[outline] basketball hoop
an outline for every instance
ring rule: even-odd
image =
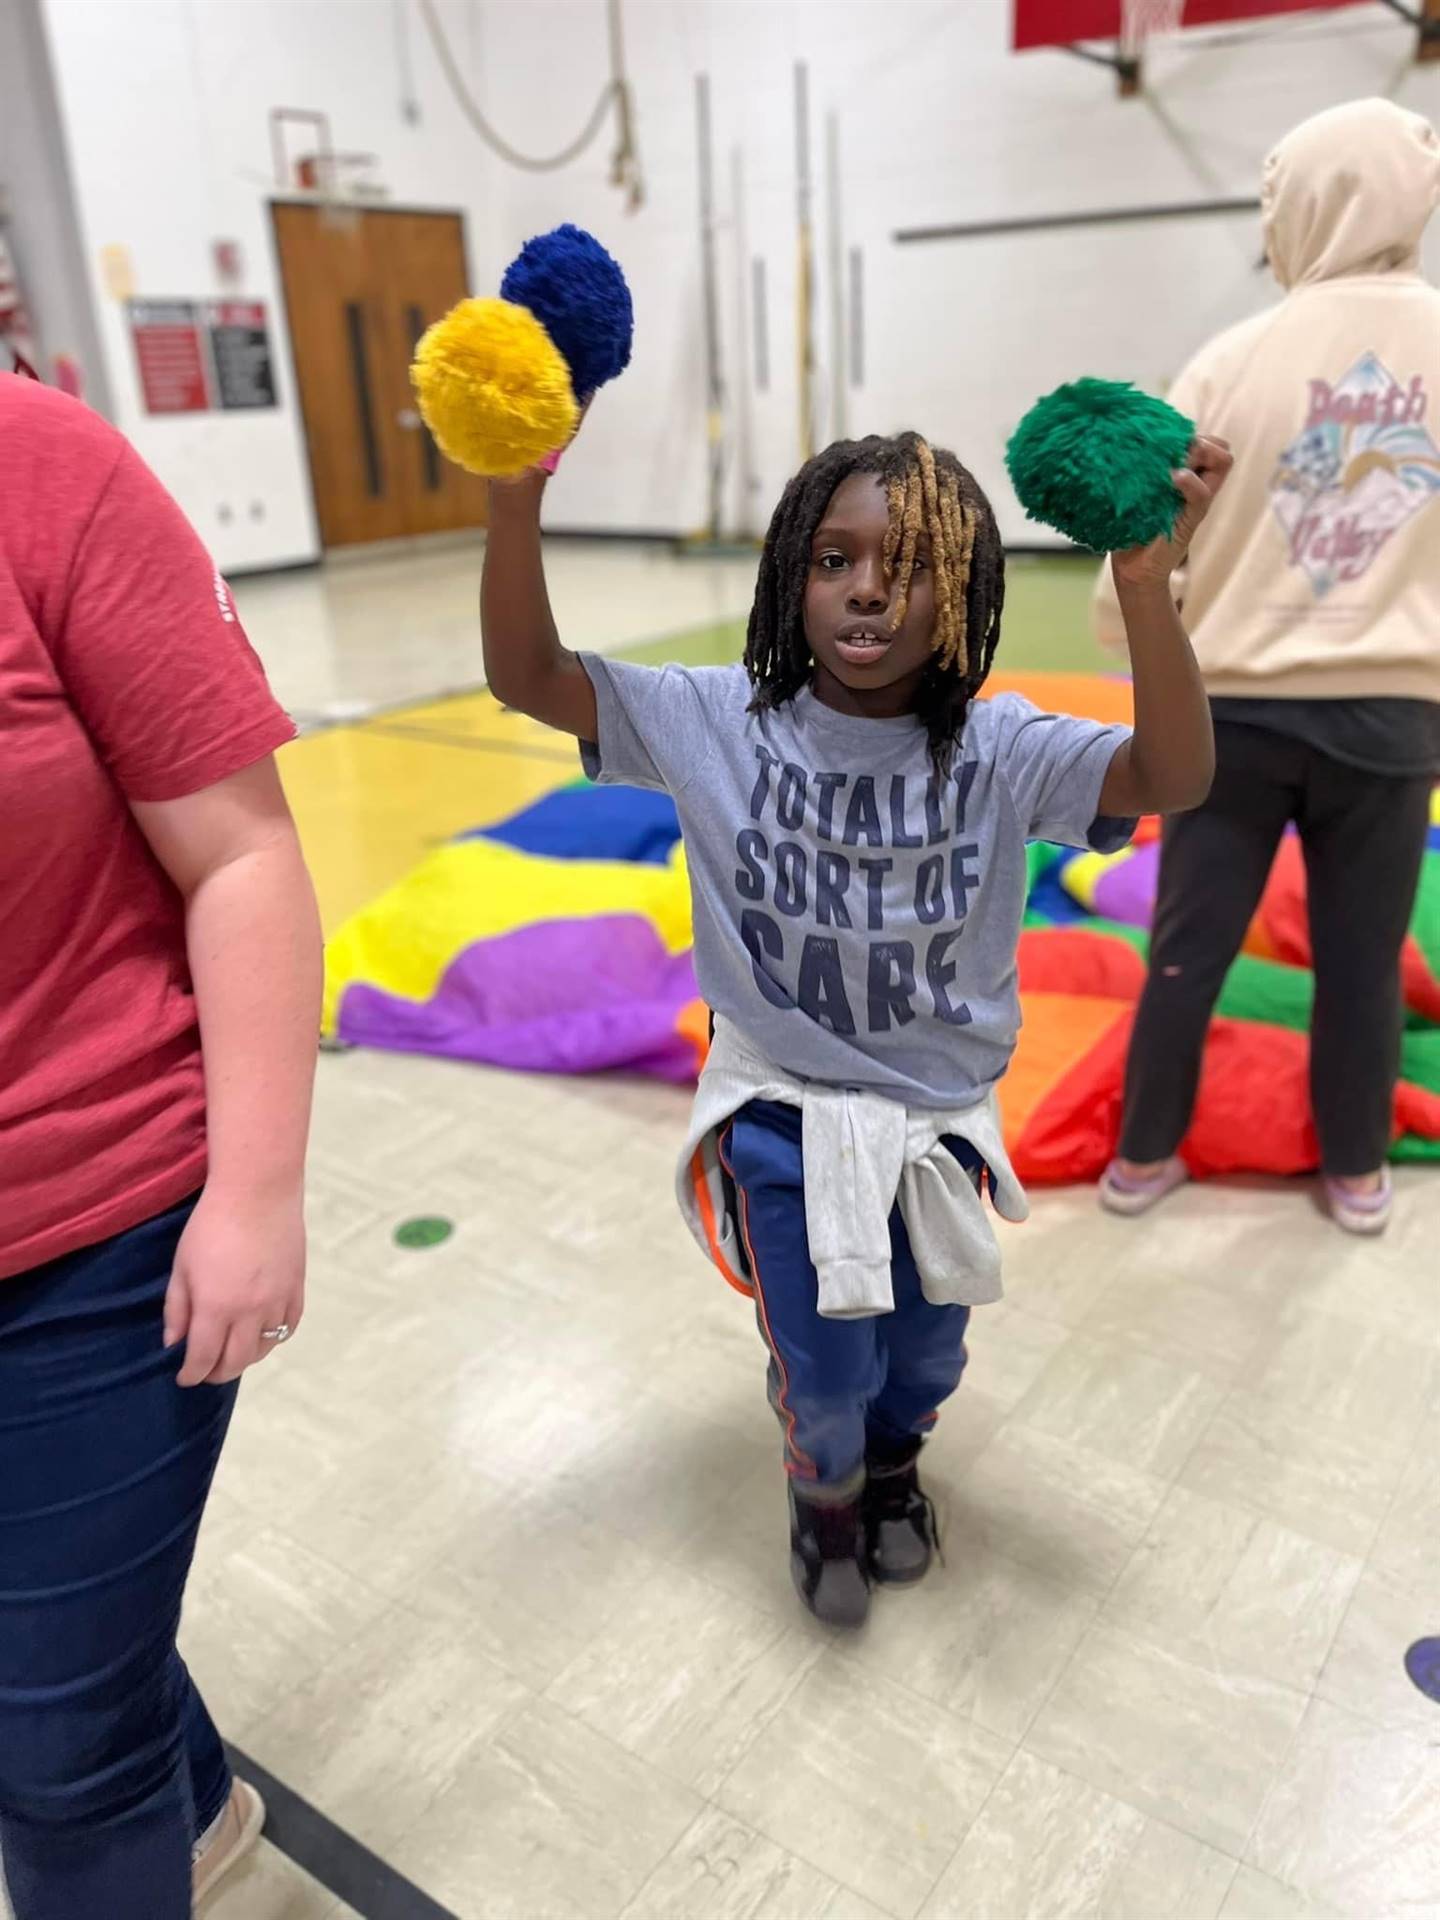
[[[1137,63],[1151,42],[1158,38],[1178,32],[1183,24],[1185,0],[1122,0],[1120,45],[1123,59]]]

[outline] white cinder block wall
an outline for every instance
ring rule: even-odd
[[[694,89],[697,71],[711,75],[720,222],[720,298],[727,386],[725,515],[735,527],[748,513],[740,429],[751,438],[749,517],[762,523],[797,455],[793,62],[809,64],[816,187],[816,327],[820,437],[833,425],[824,140],[826,115],[839,116],[844,240],[865,258],[866,379],[845,395],[851,432],[913,424],[956,447],[995,494],[1009,537],[1026,537],[999,459],[1008,428],[1036,393],[1082,371],[1163,383],[1206,335],[1270,298],[1255,220],[1245,215],[903,247],[891,237],[901,227],[1252,194],[1267,146],[1302,115],[1358,94],[1387,93],[1440,119],[1440,68],[1413,68],[1411,32],[1382,6],[1258,23],[1241,45],[1229,36],[1179,41],[1154,57],[1150,99],[1118,103],[1109,75],[1058,54],[1009,55],[1006,0],[626,0],[625,18],[648,200],[632,218],[607,183],[609,136],[564,173],[526,174],[502,166],[477,140],[450,99],[413,0],[42,0],[113,410],[231,568],[277,563],[314,553],[315,536],[269,242],[267,109],[274,103],[328,110],[341,148],[375,152],[395,199],[466,209],[476,288],[487,290],[524,237],[565,217],[593,227],[625,262],[639,312],[634,367],[601,402],[556,483],[554,520],[593,531],[691,530],[703,523],[706,493]],[[209,295],[213,238],[238,238],[249,262],[248,292],[276,309],[286,405],[275,415],[145,418],[120,312],[99,283],[98,250],[109,242],[130,248],[142,294]],[[515,145],[543,151],[561,145],[586,117],[606,70],[603,0],[441,0],[444,18],[480,103]],[[749,288],[751,255],[767,264],[770,389],[754,393]],[[743,248],[732,186],[737,159],[743,194]],[[419,125],[401,114],[412,75]]]

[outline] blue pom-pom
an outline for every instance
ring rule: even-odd
[[[501,297],[530,310],[540,320],[569,366],[575,396],[582,402],[629,365],[633,335],[633,304],[623,272],[609,252],[589,233],[568,222],[529,241],[508,268],[501,283]]]

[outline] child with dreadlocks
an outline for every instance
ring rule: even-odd
[[[488,681],[500,700],[578,738],[591,775],[673,794],[689,855],[697,982],[714,1015],[714,1037],[680,1174],[681,1204],[701,1244],[757,1307],[790,1483],[792,1572],[803,1601],[825,1621],[858,1626],[874,1583],[911,1583],[927,1571],[934,1543],[933,1511],[918,1482],[917,1455],[941,1404],[960,1381],[970,1307],[999,1297],[998,1249],[982,1205],[982,1186],[1008,1218],[1026,1211],[1001,1138],[994,1090],[1012,1055],[1019,1019],[1015,966],[1031,838],[1111,851],[1126,842],[1137,814],[1193,807],[1208,791],[1213,751],[1208,706],[1168,583],[1230,464],[1226,448],[1201,439],[1176,483],[1184,504],[1173,537],[1113,559],[1135,672],[1135,732],[1042,712],[1013,695],[978,702],[1000,636],[1005,555],[987,498],[956,457],[910,434],[834,444],[790,481],[765,539],[743,666],[698,671],[632,666],[563,650],[548,606],[539,533],[543,473],[493,486],[481,614]]]

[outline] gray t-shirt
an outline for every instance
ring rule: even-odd
[[[1135,824],[1096,818],[1104,773],[1127,731],[1072,717],[1047,715],[1014,694],[973,705],[951,775],[937,782],[923,727],[913,716],[881,721],[836,714],[806,690],[775,713],[750,714],[751,688],[744,668],[636,667],[589,655],[582,657],[597,698],[599,743],[581,748],[586,771],[602,781],[668,791],[675,798],[688,855],[693,900],[695,972],[703,998],[780,1068],[801,1078],[885,1094],[922,1108],[961,1108],[981,1100],[1007,1068],[1020,1026],[1016,949],[1027,893],[1026,841],[1045,840],[1110,852],[1126,843]]]

